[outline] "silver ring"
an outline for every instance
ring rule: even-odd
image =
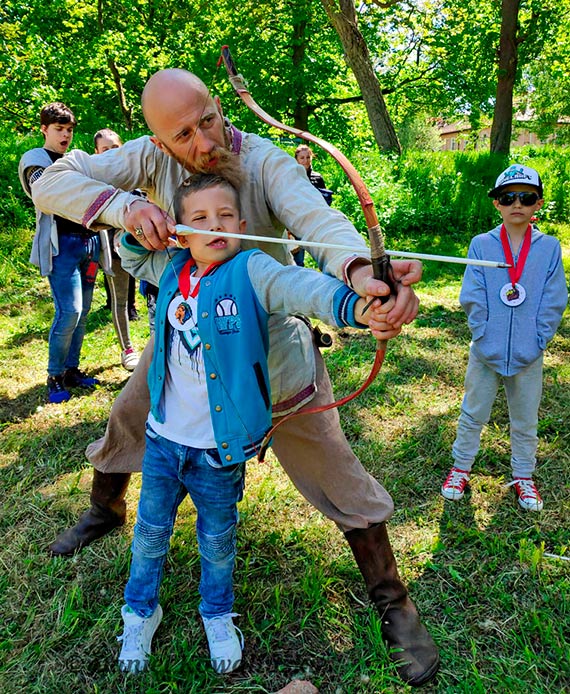
[[[134,232],[137,238],[139,238],[139,239],[144,237],[144,232],[142,228],[143,227],[139,227],[135,228]]]

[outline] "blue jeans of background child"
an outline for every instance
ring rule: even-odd
[[[142,485],[132,546],[132,556],[129,580],[125,589],[125,601],[139,617],[150,617],[157,606],[162,573],[178,508],[188,492],[197,511],[196,529],[201,563],[201,576],[199,588],[201,599],[199,610],[203,617],[208,618],[232,612],[234,598],[232,577],[236,553],[237,502],[243,498],[245,463],[222,467],[217,449],[198,449],[175,443],[158,435],[147,424],[146,448],[143,464]]]
[[[470,472],[475,457],[479,449],[482,427],[489,421],[492,407],[501,382],[505,390],[510,418],[511,462],[513,478],[532,478],[536,463],[538,412],[542,394],[542,377],[543,355],[513,376],[501,376],[483,362],[471,350],[465,380],[465,392],[452,453],[455,467]]]
[[[87,315],[91,307],[100,249],[99,235],[88,236],[60,234],[59,239],[59,254],[53,257],[53,269],[48,277],[55,306],[55,313],[49,336],[48,376],[60,375],[67,369],[79,366],[80,355],[84,337]]]

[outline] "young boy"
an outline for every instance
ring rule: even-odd
[[[128,371],[133,371],[138,363],[139,356],[133,346],[130,334],[129,319],[129,302],[134,308],[134,291],[135,279],[122,268],[120,258],[114,248],[114,242],[116,235],[115,230],[111,229],[107,231],[111,258],[111,265],[113,274],[105,274],[105,286],[107,293],[107,300],[110,306],[114,326],[121,348],[121,364]],[[98,131],[94,136],[94,149],[96,154],[102,154],[107,151],[122,146],[122,141],[118,134],[111,129],[105,128]]]
[[[536,462],[538,412],[542,391],[543,352],[559,326],[567,301],[567,288],[558,240],[543,234],[530,224],[532,217],[543,205],[543,185],[537,171],[516,163],[501,173],[489,195],[504,222],[491,231],[473,238],[468,256],[509,262],[512,268],[501,270],[470,266],[466,270],[459,300],[467,314],[472,340],[465,382],[465,392],[452,454],[455,463],[441,489],[442,496],[450,500],[462,499],[472,465],[479,448],[482,427],[488,422],[499,385],[504,384],[510,417],[512,482],[520,506],[525,510],[541,511],[544,503],[532,478]]]
[[[67,401],[71,397],[70,388],[92,389],[99,382],[79,370],[79,360],[85,332],[86,319],[91,305],[100,252],[100,240],[97,233],[56,215],[48,215],[36,210],[36,231],[33,242],[30,262],[38,266],[42,275],[47,276],[55,306],[55,313],[49,336],[48,378],[47,383],[49,403],[59,403]],[[31,188],[46,168],[64,155],[71,143],[76,122],[75,116],[69,108],[59,101],[43,107],[40,116],[40,129],[45,140],[43,148],[36,148],[24,153],[19,164],[19,175],[22,186],[27,195],[31,197]]]
[[[188,492],[198,512],[196,525],[201,564],[199,611],[204,624],[213,668],[220,673],[232,671],[241,664],[243,637],[234,624],[232,576],[236,551],[237,502],[243,497],[245,461],[255,455],[271,424],[271,395],[267,363],[269,315],[276,312],[302,312],[338,326],[349,325],[357,327],[369,319],[369,312],[361,316],[366,301],[336,279],[298,266],[284,266],[259,250],[240,252],[240,240],[196,234],[179,237],[179,243],[190,252],[148,252],[129,234],[123,236],[120,251],[126,270],[159,285],[154,356],[148,379],[151,396],[143,470],[143,479],[132,548],[132,563],[122,611],[124,626],[119,663],[121,670],[134,673],[146,668],[153,635],[163,615],[158,600],[162,571],[178,506]],[[174,201],[174,217],[181,223],[202,230],[243,233],[246,221],[240,219],[238,191],[225,179],[214,175],[193,175],[178,191]]]

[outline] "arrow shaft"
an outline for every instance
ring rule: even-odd
[[[353,247],[339,244],[320,242],[311,242],[297,239],[279,238],[224,232],[200,230],[180,224],[176,226],[177,234],[183,236],[195,233],[214,237],[233,238],[257,242],[283,244],[295,247],[300,246],[308,248],[318,248],[349,251],[363,255],[370,249],[362,247]],[[508,264],[501,262],[458,257],[409,252],[385,249],[386,255],[396,257],[470,265],[499,268],[509,268]]]

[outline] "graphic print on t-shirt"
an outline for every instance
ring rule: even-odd
[[[199,372],[198,365],[201,360],[201,342],[196,323],[197,301],[193,297],[183,298],[181,294],[177,294],[170,302],[167,312],[169,323],[171,327],[169,343],[169,356],[171,360],[176,359],[180,365],[187,362],[191,370],[197,373]]]

